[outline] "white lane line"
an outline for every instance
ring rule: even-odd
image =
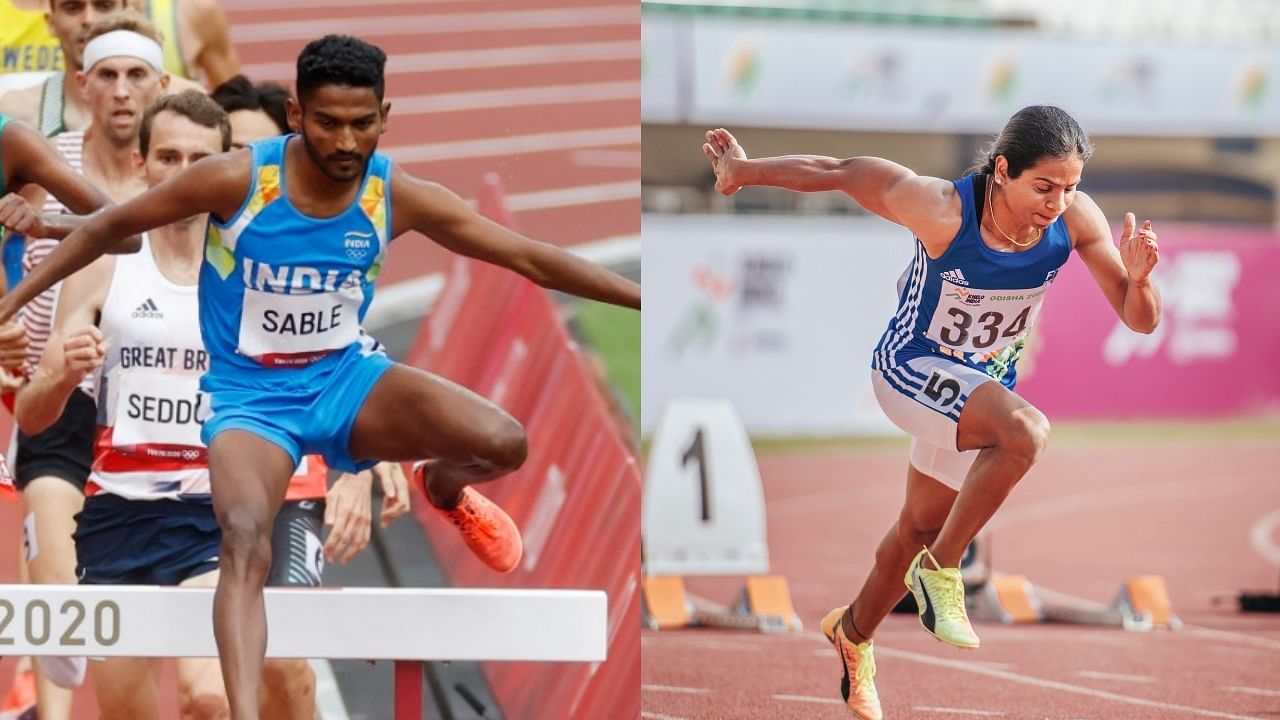
[[[641,56],[639,41],[624,40],[607,42],[533,45],[473,50],[457,50],[400,54],[389,56],[385,71],[390,75],[424,72],[581,63],[617,60],[639,60]],[[297,65],[293,62],[266,62],[241,66],[242,73],[255,80],[293,80]]]
[[[980,716],[1004,716],[1003,712],[972,709],[953,708],[929,706],[914,706],[913,711],[927,712],[943,714],[950,714]]]
[[[639,145],[641,137],[639,124],[617,127],[531,134],[492,138],[406,145],[388,148],[386,152],[398,163],[406,163],[466,159],[481,157],[494,157],[525,153],[545,152],[625,145]]]
[[[641,684],[641,690],[644,691],[673,693],[684,694],[704,694],[712,692],[710,689],[662,685],[658,684]]]
[[[396,35],[422,36],[487,31],[520,30],[524,31],[609,26],[639,26],[640,11],[638,3],[633,5],[560,9],[504,11],[443,14],[418,13],[410,15],[353,17],[235,24],[231,29],[231,38],[236,45],[308,40],[333,31],[336,24],[345,33],[365,37]]]
[[[426,115],[440,113],[574,103],[602,102],[640,98],[641,87],[638,76],[633,80],[541,86],[419,95],[392,99],[393,109],[397,115]]]
[[[642,711],[640,717],[649,720],[686,720],[685,718],[647,711]]]
[[[1251,636],[1236,632],[1198,626],[1192,626],[1184,624],[1180,632],[1184,634],[1190,634],[1203,637],[1246,644],[1273,650],[1280,650],[1280,641],[1268,638]]]
[[[800,702],[818,704],[845,705],[844,701],[832,698],[808,696],[802,695],[776,694],[771,696],[775,700],[787,702]]]
[[[588,204],[595,204],[641,198],[641,182],[637,180],[524,193],[510,196],[506,200],[506,206],[511,212],[516,212],[565,207]]]
[[[641,168],[641,153],[637,151],[595,150],[581,150],[572,153],[571,160],[574,165],[585,167]]]
[[[1261,517],[1251,526],[1249,535],[1251,543],[1254,549],[1273,564],[1280,565],[1280,547],[1276,541],[1276,531],[1280,524],[1280,510],[1276,510]]]
[[[947,660],[912,652],[883,647],[876,647],[879,655],[943,667],[1048,689],[1074,693],[1091,697],[1145,707],[1193,714],[1205,717],[1224,718],[1228,720],[1266,720],[1255,716],[1239,715],[1201,708],[1158,701],[1061,682],[977,666],[963,661]]]
[[[1086,670],[1082,670],[1075,673],[1079,676],[1092,679],[1121,681],[1123,682],[1150,683],[1155,681],[1154,677],[1139,675],[1120,674]]]
[[[1243,686],[1221,686],[1227,691],[1232,692],[1269,697],[1280,697],[1280,690],[1274,690],[1259,688],[1255,688]]]

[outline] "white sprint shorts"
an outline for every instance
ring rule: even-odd
[[[958,491],[979,451],[957,451],[957,431],[960,414],[970,393],[981,384],[994,381],[991,377],[976,369],[953,360],[934,356],[921,356],[905,360],[885,370],[872,370],[872,383],[879,405],[892,422],[911,436],[910,463],[919,471]]]

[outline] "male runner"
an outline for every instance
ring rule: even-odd
[[[507,267],[548,288],[639,309],[640,286],[548,244],[529,240],[481,217],[461,198],[439,185],[413,177],[375,151],[390,108],[383,100],[385,55],[373,45],[346,36],[328,36],[307,45],[297,60],[298,101],[290,104],[290,124],[301,134],[254,144],[249,151],[207,158],[137,199],[92,218],[0,302],[0,322],[5,320],[39,291],[101,255],[118,237],[207,211],[211,215],[200,285],[202,331],[211,360],[201,388],[210,393],[211,417],[205,422],[215,507],[223,533],[220,577],[214,605],[215,630],[233,718],[257,718],[260,669],[267,638],[262,592],[270,560],[270,531],[290,475],[304,453],[319,452],[338,470],[360,470],[381,460],[431,459],[414,473],[431,503],[457,525],[473,551],[497,571],[512,571],[521,557],[520,534],[509,517],[469,486],[505,475],[522,465],[527,451],[525,430],[499,407],[451,382],[371,353],[359,327],[391,239],[415,229],[453,251]]]
[[[397,488],[384,499],[380,523],[383,528],[409,509],[407,483],[400,463],[381,462],[370,471],[353,474],[345,473],[327,491],[324,482],[327,467],[321,457],[312,455],[302,461],[311,471],[295,473],[276,519],[272,540],[273,559],[267,586],[318,586],[322,583],[323,565],[311,547],[318,547],[322,524],[331,528],[323,557],[329,561],[345,562],[366,545],[370,535],[370,473],[378,474],[382,487]],[[252,142],[289,133],[285,103],[292,98],[287,89],[273,82],[255,84],[239,74],[213,90],[209,96],[227,112],[231,127],[231,148],[240,149]],[[306,660],[275,659],[264,662],[261,712],[264,717],[311,720],[315,712],[315,674]]]

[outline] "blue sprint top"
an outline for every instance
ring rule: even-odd
[[[297,136],[289,135],[252,143],[252,177],[249,192],[238,212],[223,223],[210,218],[199,284],[200,321],[204,344],[210,356],[209,375],[217,378],[264,379],[263,371],[269,369],[276,380],[280,369],[322,368],[348,348],[369,342],[359,329],[374,292],[374,282],[384,262],[390,238],[391,207],[390,188],[392,163],[383,153],[373,153],[355,201],[341,213],[329,218],[314,218],[300,212],[289,202],[284,167],[285,147]]]
[[[1035,246],[1021,252],[1000,252],[987,246],[980,233],[987,175],[969,175],[952,182],[962,199],[962,224],[947,251],[937,259],[930,258],[918,238],[915,243],[915,256],[899,281],[899,307],[876,347],[871,367],[888,372],[905,360],[922,355],[946,356],[975,368],[1012,389],[1016,381],[1016,361],[1039,312],[1043,298],[1073,248],[1062,216],[1049,226]]]

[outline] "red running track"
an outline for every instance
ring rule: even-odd
[[[392,103],[389,128],[379,147],[414,174],[446,185],[464,197],[475,198],[483,173],[496,172],[504,183],[516,228],[535,238],[565,246],[640,233],[640,9],[636,0],[458,0],[450,3],[413,0],[223,0],[243,69],[254,80],[275,79],[292,87],[293,61],[306,42],[327,33],[349,33],[376,43],[388,53],[387,99]],[[424,238],[410,233],[394,243],[379,284],[383,287],[444,269],[447,253]],[[21,522],[18,507],[0,503],[0,581],[14,582]],[[76,720],[96,717],[88,686],[77,693]],[[8,690],[14,658],[0,663],[0,697]],[[0,428],[7,438],[10,418],[3,417]]]
[[[891,615],[877,634],[877,684],[887,718],[1280,718],[1280,617],[1236,613],[1233,596],[1242,589],[1276,589],[1277,566],[1263,554],[1280,552],[1280,522],[1265,520],[1280,508],[1280,447],[1273,433],[1229,442],[1179,439],[1138,441],[1057,439],[992,522],[993,564],[998,571],[1026,575],[1036,586],[1108,603],[1126,576],[1151,573],[1164,576],[1185,630],[1141,633],[1057,625],[977,625],[983,648],[970,653],[942,645],[925,633],[914,616]],[[869,568],[874,548],[894,518],[902,499],[906,444],[878,449],[770,453],[761,457],[773,570],[787,576],[806,633],[784,637],[705,629],[643,634],[642,698],[645,718],[660,720],[728,718],[849,718],[839,696],[840,663],[816,627],[828,609],[849,601]],[[687,582],[693,594],[728,605],[742,581],[704,578]]]

